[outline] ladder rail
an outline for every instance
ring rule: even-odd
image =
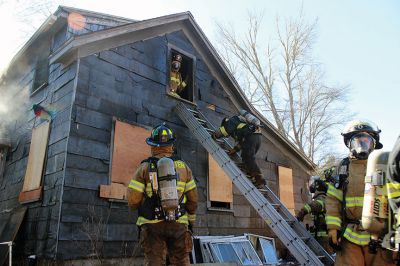
[[[302,239],[293,229],[285,219],[283,219],[276,209],[264,196],[260,191],[253,186],[251,182],[243,173],[236,164],[225,152],[211,137],[209,133],[194,116],[191,112],[189,112],[184,104],[180,103],[174,108],[176,112],[192,133],[216,161],[232,180],[235,185],[245,197],[271,229],[280,239],[301,264],[306,265],[323,265],[316,255],[305,243]],[[333,259],[327,253],[327,258],[329,262],[333,263]],[[278,200],[282,208],[287,210]],[[307,238],[312,238],[310,234]]]

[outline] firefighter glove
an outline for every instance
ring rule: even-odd
[[[233,155],[237,152],[236,149],[231,149],[228,151],[228,155]]]
[[[331,229],[328,231],[328,235],[329,239],[333,242],[332,243],[337,245],[338,243],[337,231],[338,232],[336,229]]]
[[[296,217],[298,221],[302,222],[304,220],[305,212],[302,210],[300,210],[300,211],[297,215]]]

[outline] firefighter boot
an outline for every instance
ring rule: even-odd
[[[253,177],[251,178],[253,183],[256,188],[261,189],[265,188],[266,182],[264,178],[263,178],[261,174],[257,173],[250,175]]]

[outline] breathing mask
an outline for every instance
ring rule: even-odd
[[[374,150],[375,146],[375,142],[373,137],[366,133],[362,132],[362,133],[355,134],[355,135],[351,137],[349,147],[351,154],[356,158],[360,160],[366,160],[371,152]]]

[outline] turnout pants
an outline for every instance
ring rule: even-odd
[[[162,222],[151,224],[145,224],[140,227],[140,243],[144,250],[145,262],[145,266],[157,266],[166,265],[166,258],[168,253],[169,262],[171,266],[186,266],[190,265],[189,254],[192,250],[192,238],[187,225],[175,222],[170,222],[162,221]]]
[[[362,246],[354,244],[343,238],[342,239],[341,250],[336,253],[335,265],[340,266],[384,266],[388,265],[393,266],[395,265],[392,259],[392,255],[389,251],[379,248],[378,249],[376,254],[372,254],[368,252],[368,246]]]
[[[261,143],[261,134],[257,133],[253,134],[250,134],[244,138],[243,142],[241,144],[240,142],[241,148],[241,155],[242,161],[248,174],[253,178],[255,179],[256,185],[265,185],[265,181],[262,176],[261,171],[258,165],[257,166],[255,155],[258,151],[260,147]]]

